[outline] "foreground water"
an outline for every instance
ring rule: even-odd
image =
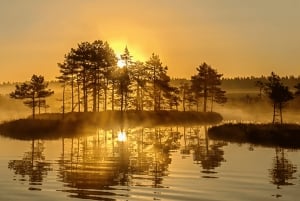
[[[296,150],[289,150],[277,148],[256,147],[248,144],[241,145],[215,141],[208,139],[205,127],[162,127],[160,128],[138,128],[119,131],[115,130],[104,131],[100,129],[76,138],[45,141],[35,139],[31,141],[21,141],[0,137],[0,200],[31,200],[81,200],[85,199],[96,200],[229,200],[297,200],[300,196],[300,175],[299,171],[300,161],[300,152]]]

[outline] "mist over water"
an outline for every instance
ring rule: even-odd
[[[253,107],[246,105],[245,106],[235,107],[220,106],[215,110],[222,115],[223,119],[223,121],[236,122],[267,123],[271,123],[272,121],[273,113],[271,105],[269,105],[258,107],[253,106]],[[291,109],[287,109],[283,111],[283,118],[284,122],[289,123],[299,123],[300,121],[299,116],[299,112],[296,111]]]
[[[179,125],[126,127],[122,124],[112,129],[94,128],[80,131],[72,137],[48,140],[25,138],[29,141],[16,140],[0,137],[0,169],[3,175],[0,185],[0,200],[75,200],[140,200],[266,200],[273,200],[279,198],[285,201],[292,201],[299,197],[299,174],[300,160],[299,150],[291,150],[275,147],[265,147],[248,144],[237,144],[209,139],[206,129],[212,125],[177,126]],[[269,123],[272,119],[272,105],[267,101],[253,101],[258,94],[254,92],[248,96],[244,94],[233,94],[225,105],[214,105],[213,111],[220,113],[223,117],[224,122],[256,122]],[[13,100],[9,98],[8,94],[15,86],[1,91],[0,102],[0,122],[14,119],[31,117],[31,110],[23,105],[22,100]],[[61,113],[62,101],[62,90],[58,82],[48,86],[56,92],[53,96],[47,99],[50,108],[42,109],[40,113]],[[288,105],[283,114],[284,122],[296,123],[300,120],[297,111]],[[84,127],[88,127],[94,116],[89,119],[83,114],[78,115],[89,120],[84,123]],[[70,98],[67,94],[66,101],[69,105]],[[105,123],[105,119],[101,119],[101,123]]]
[[[23,118],[27,118],[31,116],[32,114],[32,110],[28,107],[23,104],[23,100],[18,100],[10,98],[9,94],[15,90],[15,84],[5,84],[0,86],[0,122],[18,119]],[[61,113],[62,101],[62,89],[59,83],[49,83],[49,88],[53,89],[55,92],[55,94],[47,99],[47,104],[51,107],[44,109],[46,108],[41,108],[40,113]],[[37,109],[36,113],[40,112]]]
[[[0,122],[18,119],[22,118],[26,118],[31,114],[31,110],[29,108],[25,107],[21,101],[13,100],[10,99],[8,95],[0,95]]]

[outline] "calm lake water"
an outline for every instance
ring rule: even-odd
[[[291,150],[276,148],[259,147],[246,144],[242,145],[210,140],[207,136],[204,125],[197,127],[171,127],[127,129],[123,131],[115,130],[104,131],[100,129],[76,138],[69,139],[21,141],[0,137],[0,169],[1,173],[0,186],[0,200],[7,201],[28,200],[87,200],[170,200],[255,200],[298,200],[300,196],[300,150]]]

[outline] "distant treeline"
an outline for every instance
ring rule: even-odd
[[[252,89],[257,88],[254,84],[258,81],[267,81],[267,76],[261,76],[259,77],[252,76],[248,77],[243,77],[223,78],[221,80],[221,84],[223,88],[228,90],[232,89]],[[288,86],[292,89],[296,84],[300,82],[300,76],[296,77],[297,76],[282,76],[281,79],[284,85]],[[191,81],[190,79],[182,78],[171,78],[170,83],[173,86],[178,86],[182,83]],[[20,82],[11,82],[7,81],[9,82],[4,82],[0,83],[0,87],[3,86],[15,86],[16,84],[20,84]],[[58,80],[53,80],[49,81],[50,86],[51,85],[55,85],[59,86],[60,84]],[[0,89],[0,94],[5,94]]]
[[[243,77],[227,78],[223,78],[221,82],[223,87],[228,90],[231,89],[242,89],[257,88],[257,86],[255,85],[257,82],[258,81],[267,82],[267,78],[266,76],[256,77],[250,76],[252,77]],[[292,76],[285,76],[280,78],[282,79],[281,80],[284,85],[290,87],[288,88],[293,89],[296,84],[300,82],[300,76],[296,77]]]
[[[256,83],[259,81],[266,82],[267,80],[267,76],[261,76],[259,77],[251,76],[249,77],[240,77],[226,78],[222,78],[221,81],[221,85],[226,91],[230,93],[230,89],[238,90],[241,89],[245,89],[249,90],[249,89],[253,90],[257,89]],[[282,76],[281,79],[282,83],[286,86],[293,90],[294,86],[298,83],[300,82],[300,76]],[[190,82],[190,80],[189,79],[179,78],[173,78],[170,83],[176,86],[183,82]]]

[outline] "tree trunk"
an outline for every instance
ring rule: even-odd
[[[124,98],[123,85],[122,80],[121,82],[121,87],[120,85],[121,89],[121,113],[123,110],[123,106]]]
[[[203,100],[203,112],[206,112],[207,102],[207,90],[206,85],[204,89]]]
[[[114,97],[114,91],[115,83],[113,80],[112,85],[112,111],[114,111],[114,100],[115,102]]]
[[[34,120],[35,118],[35,98],[33,94],[32,101],[32,116]]]
[[[87,91],[88,93],[87,86],[87,81],[86,70],[84,66],[83,73],[83,84],[82,82],[83,86],[83,100],[84,112],[87,112],[88,110],[88,96]]]
[[[81,109],[80,106],[81,105],[80,100],[80,83],[78,75],[77,78],[77,88],[78,102],[78,112],[82,111],[79,109]]]
[[[143,101],[144,103],[143,96],[144,96],[143,89],[141,91],[140,104],[141,104],[140,107],[141,111],[143,111],[143,105],[144,107]]]
[[[96,110],[97,102],[97,92],[96,79],[93,84],[93,112],[96,112],[97,108]]]
[[[182,101],[183,107],[183,111],[187,110],[185,108],[185,100],[186,102],[185,97],[185,89],[183,89],[183,97]]]
[[[156,77],[155,67],[154,65],[153,72],[153,99],[154,107],[154,111],[156,111],[156,81],[155,83]]]
[[[38,105],[39,115],[40,115],[41,101],[40,96],[38,99]]]
[[[126,111],[127,110],[128,100],[128,94],[127,89],[124,95],[124,110]]]
[[[100,90],[98,87],[97,94],[97,112],[101,111],[100,110]]]
[[[275,123],[276,113],[276,103],[273,103],[273,122],[272,120],[273,124]]]
[[[63,86],[62,102],[63,106],[62,104],[62,117],[64,120],[65,108],[65,82]],[[72,106],[72,113],[73,111],[73,104]]]
[[[159,112],[161,109],[161,91],[159,91],[158,96],[158,107],[157,105]]]
[[[107,93],[108,85],[108,81],[106,78],[106,84],[104,88],[104,111],[108,110],[107,109]]]
[[[74,78],[72,73],[71,80],[71,112],[74,112]],[[65,90],[65,83],[64,85],[64,89],[62,90]]]
[[[136,102],[136,110],[140,110],[140,88],[138,83],[137,82],[137,87]]]
[[[213,109],[214,96],[212,93],[211,100],[211,113]]]
[[[282,114],[282,103],[279,103],[280,117],[280,123],[282,124],[283,123]]]
[[[81,104],[80,91],[80,85],[79,83],[77,87],[78,99],[78,112],[82,111],[81,110]]]

